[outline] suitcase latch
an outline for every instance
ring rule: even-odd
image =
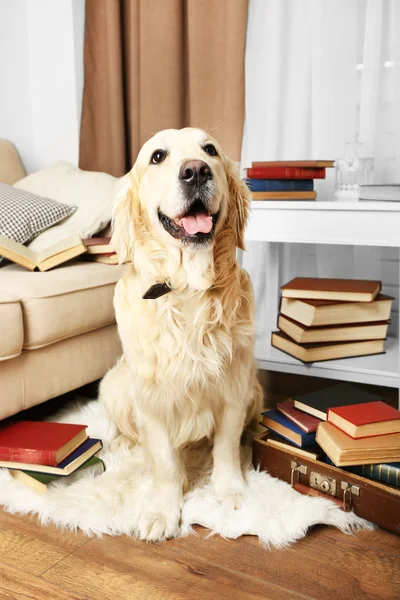
[[[346,482],[342,481],[341,484],[341,488],[343,491],[343,510],[347,512],[351,511],[352,499],[352,495],[359,496],[360,494],[360,489],[358,486],[352,485]]]
[[[316,472],[311,471],[310,476],[310,487],[318,490],[329,495],[334,496],[336,495],[337,483],[335,479],[320,474]]]
[[[299,479],[299,474],[307,474],[307,466],[303,465],[300,464],[295,461],[291,461],[291,487],[294,487],[295,483],[298,483]]]

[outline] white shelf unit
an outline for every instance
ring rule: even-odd
[[[253,201],[251,213],[246,233],[246,240],[266,242],[268,287],[265,299],[268,323],[267,330],[256,346],[256,358],[261,369],[336,379],[399,388],[400,380],[399,331],[394,338],[388,338],[385,345],[385,354],[322,362],[306,365],[269,345],[271,332],[276,329],[276,322],[279,309],[279,263],[280,257],[279,246],[284,243],[320,244],[400,248],[400,203],[390,202],[301,202]]]

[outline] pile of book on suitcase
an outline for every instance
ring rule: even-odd
[[[41,494],[45,494],[52,483],[61,480],[71,482],[81,475],[90,471],[91,476],[100,475],[105,468],[103,461],[95,455],[102,449],[102,440],[88,437],[86,431],[87,425],[54,422],[15,420],[5,420],[0,425],[0,468],[7,468],[13,478]]]
[[[319,460],[338,467],[342,467],[356,474],[400,488],[400,411],[386,403],[381,397],[346,383],[340,383],[317,391],[296,396],[277,405],[276,410],[267,410],[262,415],[262,424],[269,430],[265,441],[270,446],[294,452],[299,456]]]
[[[334,168],[334,160],[298,160],[292,161],[288,161],[261,161],[253,162],[251,167],[246,169],[246,182],[251,192],[251,200],[293,201],[311,201],[316,200],[317,194],[314,188],[314,179],[321,180],[326,178],[326,168]]]
[[[305,363],[378,354],[384,353],[384,345],[387,334],[393,298],[381,293],[382,281],[344,279],[306,278],[297,277],[281,287],[281,296],[280,313],[278,317],[278,331],[272,332],[271,345]]]

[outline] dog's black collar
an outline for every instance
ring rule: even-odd
[[[144,299],[156,299],[172,291],[172,288],[165,282],[161,283],[158,283],[151,286],[145,293],[142,297]]]

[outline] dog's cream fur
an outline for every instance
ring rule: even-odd
[[[114,207],[112,242],[121,260],[131,259],[127,272],[117,285],[114,302],[119,332],[123,347],[123,357],[101,382],[100,394],[122,435],[144,446],[152,465],[155,483],[153,500],[139,522],[140,536],[148,540],[159,540],[177,535],[185,485],[185,473],[181,449],[187,445],[207,437],[213,441],[213,481],[218,500],[234,508],[239,507],[246,493],[246,485],[241,471],[239,453],[241,437],[244,427],[257,417],[261,409],[262,393],[256,377],[256,367],[253,359],[254,339],[254,302],[249,278],[236,261],[236,247],[244,248],[243,236],[249,207],[249,195],[232,162],[226,157],[216,141],[202,130],[188,129],[161,131],[144,145],[132,170],[124,179]],[[170,236],[158,220],[158,209],[173,219],[182,213],[183,199],[178,178],[179,169],[186,160],[206,160],[213,172],[212,212],[220,212],[213,241],[204,246],[197,247]],[[173,291],[156,300],[145,300],[141,297],[152,284],[168,281]],[[149,164],[153,153],[158,148],[168,149],[168,156],[160,165]],[[205,155],[205,143],[214,143],[219,156]]]

